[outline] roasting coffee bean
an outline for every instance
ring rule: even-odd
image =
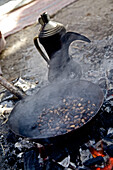
[[[40,133],[44,135],[48,134],[52,135],[59,135],[67,133],[72,131],[85,124],[95,112],[94,111],[95,105],[96,107],[95,103],[91,103],[91,101],[90,100],[86,101],[82,98],[74,98],[67,96],[69,97],[63,98],[61,103],[55,106],[51,106],[51,108],[44,108],[40,114],[37,119],[37,125],[35,123],[32,129],[35,129],[38,125],[38,129]]]

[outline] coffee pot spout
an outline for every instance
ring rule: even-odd
[[[85,36],[78,33],[72,32],[65,32],[67,33],[63,36],[61,40],[63,44],[65,44],[70,45],[73,41],[78,40],[84,41],[90,43],[91,41]]]

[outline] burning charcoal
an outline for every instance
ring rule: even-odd
[[[20,150],[17,148],[15,148],[15,152],[16,154],[20,154],[21,150]]]
[[[80,148],[79,152],[80,150],[80,158],[82,163],[83,163],[90,159],[91,157],[92,159],[92,155],[90,151],[88,150],[90,149],[83,150]]]
[[[113,144],[108,146],[107,146],[106,150],[107,154],[111,157],[113,157]]]
[[[89,148],[89,145],[85,143],[81,146],[81,147],[79,151],[82,152],[80,151],[85,150]]]
[[[15,144],[15,148],[18,148],[21,152],[22,146],[19,142],[18,142],[16,143]]]
[[[112,144],[113,142],[113,134],[109,133],[111,134],[106,135],[103,139],[103,141],[109,145],[109,143]]]
[[[49,170],[64,170],[64,167],[63,167],[56,162],[54,162],[51,160],[46,160],[44,165],[44,169]],[[38,169],[37,168],[37,170],[38,170]]]
[[[50,147],[46,147],[46,151],[48,156],[49,156],[50,159],[54,159],[56,162],[60,162],[65,158],[68,156],[68,152],[66,148],[64,147],[63,149],[61,145],[61,148],[60,146],[56,147],[57,146],[50,146],[52,147],[48,146]]]
[[[33,169],[38,170],[42,170],[42,168],[40,164],[39,165],[38,157],[38,153],[34,150],[30,150],[26,152],[25,151],[24,158],[24,170],[35,170]]]
[[[108,134],[106,135],[113,134],[113,128],[109,128],[107,133]]]
[[[22,158],[23,154],[23,152],[22,152],[18,154],[17,157],[18,158]]]
[[[20,160],[18,160],[17,163],[17,168],[15,169],[24,169],[24,162]]]
[[[59,164],[66,168],[69,166],[70,162],[70,155],[67,156],[69,157],[67,157],[60,162],[58,162]]]
[[[75,170],[76,170],[76,165],[74,163],[70,162],[68,170],[72,170],[70,169]]]
[[[12,166],[15,164],[16,160],[16,156],[14,155],[12,155],[12,156],[8,158],[8,163],[11,167]]]
[[[106,134],[106,130],[105,129],[101,127],[99,130],[100,130],[100,133],[102,139]]]
[[[6,139],[8,143],[15,143],[16,142],[18,138],[17,137],[13,132],[9,131],[9,132]]]
[[[113,133],[111,133],[109,134],[104,138],[108,138],[113,140]]]
[[[106,102],[107,101],[112,101],[113,99],[113,86],[111,90],[110,88],[107,92]]]
[[[83,167],[79,167],[78,170],[91,170],[91,169]]]
[[[109,106],[105,108],[105,110],[108,114],[109,113],[111,112],[111,108]]]
[[[91,141],[90,139],[88,146],[91,146],[95,144],[95,140],[93,138]]]
[[[107,82],[106,78],[100,78],[98,84],[99,82],[99,86],[104,90],[107,88]]]
[[[90,159],[83,163],[85,165],[83,166],[90,167],[91,167],[95,165],[101,165],[104,161],[103,157],[102,156],[98,156],[95,158]]]
[[[107,72],[108,79],[112,82],[113,82],[113,69],[109,70]]]

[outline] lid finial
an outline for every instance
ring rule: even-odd
[[[42,26],[43,25],[49,22],[50,18],[50,17],[47,12],[45,12],[40,16],[39,21],[39,22]]]

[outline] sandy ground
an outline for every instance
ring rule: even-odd
[[[11,0],[1,0],[0,2],[0,6],[5,4],[6,3],[10,1]]]
[[[6,39],[7,43],[5,51],[0,55],[0,60],[2,68],[4,75],[4,77],[11,81],[12,80],[19,77],[20,76],[24,78],[41,81],[47,79],[47,65],[35,48],[33,41],[33,39],[38,33],[39,28],[40,26],[36,24],[33,25],[22,30],[13,35],[10,36]],[[85,35],[91,39],[91,41],[95,40],[99,40],[103,38],[112,34],[113,28],[113,0],[94,0],[96,1],[90,0],[78,0],[78,1],[66,7],[57,13],[53,18],[53,20],[63,23],[67,30],[67,31],[71,31],[78,32]]]

